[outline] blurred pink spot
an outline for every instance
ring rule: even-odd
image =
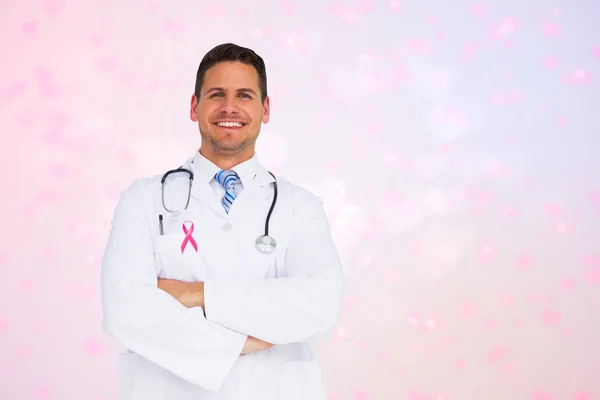
[[[423,248],[423,246],[421,242],[415,242],[408,243],[406,251],[412,255],[416,255],[422,252]]]
[[[586,392],[580,392],[582,391],[574,393],[572,399],[575,400],[592,400],[592,397],[590,393]]]
[[[576,285],[576,283],[575,279],[571,279],[573,278],[569,279],[563,279],[560,283],[561,288],[565,290],[569,290],[573,289]]]
[[[545,325],[552,326],[557,325],[560,321],[560,317],[558,313],[556,311],[547,309],[549,310],[546,310],[542,311],[541,316],[542,321]]]
[[[593,54],[595,57],[596,58],[600,60],[600,47],[597,47],[592,50]]]
[[[336,0],[332,2],[324,6],[324,7],[326,11],[327,12],[331,14],[337,14],[342,10],[342,6],[339,0]]]
[[[548,69],[553,69],[557,67],[558,63],[558,57],[554,56],[549,56],[544,59],[543,62],[544,67]]]
[[[479,4],[475,4],[471,6],[471,11],[475,17],[482,17],[486,15],[487,14],[487,10],[485,5]]]
[[[354,394],[355,400],[368,400],[369,398],[367,394],[367,393],[360,391],[356,390]]]
[[[224,16],[226,11],[224,5],[212,3],[208,3],[204,8],[202,16],[206,18],[213,19],[215,19],[220,18]]]
[[[2,93],[2,97],[7,100],[12,100],[26,90],[26,86],[24,82],[13,82],[8,88],[4,89]]]
[[[420,325],[418,313],[409,313],[406,317],[408,323],[414,327],[416,327]]]
[[[479,44],[476,42],[468,42],[463,45],[462,57],[463,61],[468,58],[470,58],[477,54],[479,52],[480,48]]]
[[[598,266],[589,271],[585,274],[584,279],[587,282],[591,284],[599,284],[600,282],[600,266]]]
[[[430,396],[425,393],[415,389],[409,391],[408,395],[407,400],[433,400]]]
[[[46,98],[54,98],[60,96],[61,92],[60,88],[54,83],[54,73],[51,69],[43,67],[37,67],[34,72],[38,86],[38,89],[41,95]]]
[[[173,20],[167,20],[169,21],[165,21],[164,25],[165,29],[170,36],[173,37],[179,37],[185,32],[186,28],[185,24],[181,21]]]
[[[567,83],[582,84],[588,83],[591,79],[591,75],[588,70],[581,68],[577,68],[566,75],[562,78],[563,82]]]
[[[348,330],[342,327],[339,327],[335,329],[334,333],[334,337],[336,337],[340,339],[344,339],[344,338],[348,337],[349,333]]]
[[[399,1],[395,0],[388,0],[387,5],[389,10],[394,11],[399,11],[401,8],[401,4]]]
[[[508,102],[514,104],[518,104],[522,103],[524,97],[523,94],[517,91],[512,90],[508,92],[507,97]]]
[[[284,14],[288,15],[292,15],[296,13],[297,11],[297,5],[290,2],[284,1],[283,0],[281,7]]]
[[[466,318],[470,318],[475,316],[477,312],[475,305],[472,301],[467,301],[461,306],[460,311],[460,313],[462,317]]]
[[[585,265],[598,266],[600,266],[600,256],[588,255],[584,256],[583,256],[580,261]]]
[[[571,232],[572,230],[572,226],[569,224],[565,222],[559,222],[555,225],[555,229],[557,233],[562,234],[567,234]]]
[[[36,399],[38,399],[45,400],[50,398],[51,394],[51,390],[46,386],[45,386],[39,385],[41,386],[37,386],[34,390],[34,395]]]
[[[343,306],[345,310],[351,310],[355,308],[358,304],[359,300],[358,296],[345,296],[343,302]]]
[[[96,340],[86,340],[84,343],[84,347],[87,353],[91,356],[98,356],[103,354],[105,349],[105,347],[104,343]]]
[[[53,177],[58,178],[65,177],[69,171],[69,167],[63,164],[52,164],[49,168],[49,172]]]
[[[507,306],[507,307],[513,304],[515,300],[514,296],[506,293],[507,294],[504,294],[500,295],[499,302],[502,306]]]
[[[422,39],[409,39],[407,42],[408,48],[414,52],[418,54],[426,55],[430,55],[432,52],[432,46],[426,41]]]
[[[21,26],[21,30],[24,35],[27,36],[34,38],[37,37],[38,29],[38,21],[30,21],[23,23]]]
[[[563,213],[563,208],[560,204],[554,203],[547,203],[542,206],[545,214],[553,217],[564,214]]]
[[[10,324],[8,320],[3,318],[0,318],[0,334],[1,334],[8,330]]]
[[[400,280],[401,280],[401,273],[395,268],[388,268],[384,269],[383,274],[384,279],[388,282],[396,282]]]
[[[504,347],[496,346],[491,349],[488,354],[487,359],[489,363],[493,364],[497,364],[501,362],[506,361],[507,358],[509,353],[507,349]]]
[[[507,172],[507,168],[506,167],[501,161],[495,160],[490,160],[487,164],[487,170],[488,174],[494,177],[503,176],[505,176]]]
[[[489,243],[483,243],[479,245],[477,256],[479,261],[482,262],[489,262],[494,260],[495,254],[494,247]]]
[[[58,131],[46,131],[41,134],[41,139],[44,144],[49,145],[56,145],[62,142],[63,138],[62,133]]]
[[[43,5],[42,7],[44,12],[48,15],[55,16],[61,13],[64,9],[64,3],[63,1],[55,0],[45,0]]]
[[[119,62],[119,60],[117,56],[108,56],[101,58],[98,62],[98,66],[101,71],[107,72],[115,69]]]
[[[106,37],[102,35],[94,33],[88,35],[88,43],[93,46],[98,46],[102,44],[106,41]]]
[[[531,263],[531,256],[527,254],[520,254],[522,255],[518,256],[515,262],[519,269],[526,269],[530,267]]]
[[[342,400],[341,397],[338,396],[333,394],[328,394],[328,400]]]
[[[27,278],[28,279],[24,279],[20,280],[17,286],[18,290],[22,292],[28,292],[32,289],[33,285],[33,281],[32,280]]]
[[[15,353],[18,358],[27,358],[30,356],[31,352],[28,346],[17,346],[15,350]]]
[[[502,105],[506,102],[504,94],[503,94],[500,92],[494,92],[491,97],[491,101],[496,105]]]
[[[540,390],[536,390],[532,395],[531,400],[553,400],[552,396],[546,392]]]
[[[600,192],[590,193],[590,200],[598,213],[600,213]]]
[[[513,17],[505,17],[497,23],[490,27],[490,34],[495,38],[504,38],[509,36],[516,32],[520,25],[519,21]]]
[[[560,28],[557,24],[550,22],[543,22],[542,25],[542,30],[545,36],[552,37],[556,37],[560,32]]]
[[[558,117],[557,118],[557,122],[559,126],[563,126],[566,125],[567,121],[565,117],[560,116]]]
[[[515,219],[518,215],[518,211],[513,208],[505,207],[501,207],[500,209],[500,213],[510,219]]]
[[[483,321],[483,325],[486,329],[493,330],[496,326],[496,322],[492,319],[485,319],[487,320]]]

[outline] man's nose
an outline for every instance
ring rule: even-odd
[[[223,113],[238,113],[239,109],[236,99],[234,97],[228,96],[221,103],[220,112]]]

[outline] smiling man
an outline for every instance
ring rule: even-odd
[[[128,349],[120,358],[121,394],[122,400],[325,400],[327,396],[320,363],[312,349],[312,342],[327,338],[339,318],[344,287],[341,263],[330,233],[329,225],[321,200],[307,190],[269,172],[258,161],[255,146],[262,124],[269,121],[270,110],[265,66],[261,57],[249,49],[228,43],[215,47],[205,55],[198,69],[194,94],[191,99],[190,119],[198,124],[201,136],[201,147],[177,169],[148,178],[139,179],[123,192],[115,211],[102,265],[103,328]]]

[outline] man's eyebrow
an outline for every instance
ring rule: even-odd
[[[205,93],[209,93],[215,91],[227,91],[223,88],[217,87],[214,87],[207,89]]]
[[[241,92],[247,92],[251,93],[256,96],[257,96],[256,92],[252,89],[248,88],[241,88],[236,91]]]
[[[205,91],[206,94],[216,91],[221,92],[226,92],[227,90],[223,88],[219,87],[212,87]],[[249,88],[241,88],[236,90],[238,92],[247,92],[257,96],[256,92],[253,89]]]

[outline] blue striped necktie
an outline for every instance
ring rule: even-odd
[[[221,201],[221,203],[227,213],[229,213],[230,208],[234,201],[236,197],[234,191],[234,184],[240,179],[235,171],[227,170],[222,170],[216,174],[215,178],[220,185],[225,189],[225,193]]]

